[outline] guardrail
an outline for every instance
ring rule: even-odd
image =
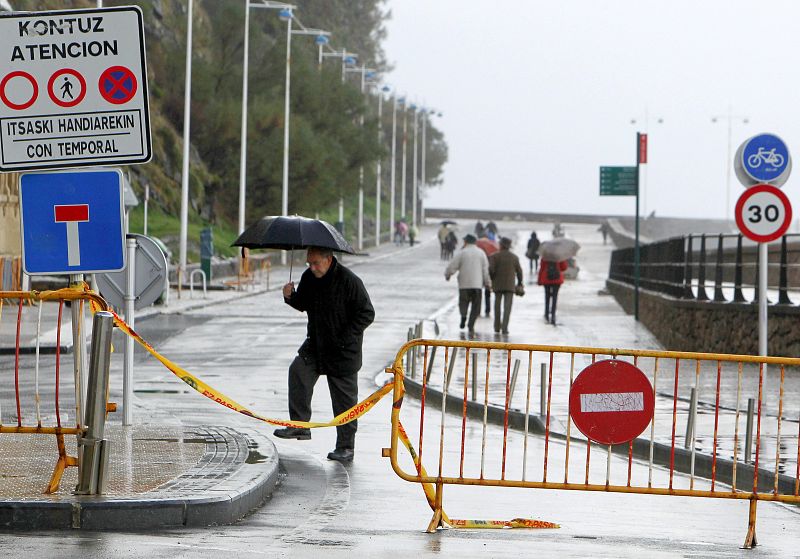
[[[758,270],[757,245],[737,234],[701,235],[677,237],[640,246],[640,287],[678,298],[704,301],[745,303],[757,301]],[[777,299],[774,303],[784,305],[795,305],[789,295],[791,291],[800,290],[800,234],[789,234],[782,237],[779,245],[775,243],[769,245],[768,289],[777,290]],[[609,271],[609,278],[630,285],[634,285],[634,248],[624,248],[613,251]]]
[[[395,472],[404,480],[424,484],[433,513],[428,532],[451,522],[443,511],[444,485],[515,487],[750,500],[749,523],[744,547],[754,546],[757,501],[800,503],[800,466],[795,465],[790,474],[783,473],[785,454],[800,457],[797,434],[800,423],[800,406],[784,398],[784,385],[787,375],[798,373],[800,359],[736,355],[415,339],[401,347],[389,372],[394,374],[391,448],[383,449]],[[646,373],[656,405],[642,437],[620,445],[600,445],[576,431],[570,413],[570,390],[583,365],[595,364],[599,358],[627,361]],[[678,416],[691,413],[691,403],[678,397],[679,389],[691,384],[698,391],[704,375],[712,375],[714,404],[695,417],[688,435],[688,450],[679,442]],[[420,361],[420,410],[402,415],[406,366]],[[755,446],[750,464],[743,461],[742,404],[754,397]],[[537,388],[546,395],[543,416],[530,414]],[[400,461],[397,447],[406,445],[415,459],[410,469]],[[536,386],[534,371],[540,361],[547,364],[541,388]],[[779,371],[778,382],[766,384],[767,366]],[[470,446],[465,433],[480,433],[480,446]],[[426,470],[422,460],[430,456],[434,465]],[[501,425],[501,433],[492,432],[491,422]],[[444,357],[433,367],[436,349]],[[633,468],[634,460],[647,464],[645,468]],[[489,405],[493,397],[503,403],[499,406]],[[531,437],[535,433],[544,434],[543,439]],[[683,470],[689,477],[675,475]],[[408,436],[414,432],[414,446]],[[654,467],[660,463],[669,470]]]
[[[81,466],[82,460],[67,454],[65,435],[75,435],[79,451],[87,444],[83,439],[85,432],[80,404],[82,397],[78,392],[82,384],[79,374],[80,368],[76,367],[72,382],[67,381],[66,391],[72,392],[73,399],[67,398],[66,406],[63,400],[64,377],[61,364],[62,350],[62,322],[65,303],[80,304],[88,301],[103,312],[109,308],[98,294],[74,289],[44,292],[30,291],[0,291],[0,325],[3,324],[3,307],[13,307],[16,321],[13,327],[13,390],[10,423],[3,421],[9,414],[7,406],[0,406],[0,434],[52,435],[56,437],[58,456],[51,479],[44,493],[49,494],[57,492],[65,469],[71,466]],[[50,386],[43,387],[41,370],[44,359],[41,350],[44,305],[57,305],[57,309],[47,315],[55,323],[46,325],[55,330],[52,393]],[[23,347],[23,327],[33,345],[33,361],[31,370],[25,370],[20,355],[32,348]],[[90,393],[90,401],[105,410],[114,411],[115,405],[107,403],[107,389],[99,395]],[[97,354],[103,344],[93,342],[92,355],[93,375],[99,358]],[[111,314],[105,313],[107,324],[107,351],[110,351]],[[87,414],[87,423],[91,423],[97,430],[98,420],[95,414]],[[35,311],[35,317],[27,322],[22,310]],[[75,413],[73,420],[69,421],[67,409],[73,405]],[[106,357],[104,376],[108,375]]]

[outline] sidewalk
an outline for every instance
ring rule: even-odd
[[[279,483],[278,451],[260,427],[185,426],[168,411],[144,405],[142,398],[133,397],[134,426],[122,427],[121,412],[109,415],[105,436],[112,442],[106,492],[101,496],[73,496],[78,477],[77,467],[67,467],[58,492],[52,495],[43,494],[55,466],[57,453],[54,435],[0,434],[0,447],[4,456],[0,487],[0,528],[19,530],[58,529],[137,529],[232,524],[263,503]],[[219,307],[225,304],[267,292],[266,282],[240,289],[220,289],[237,278],[218,278],[204,297],[200,288],[191,295],[185,287],[180,297],[173,286],[166,306],[154,306],[136,313],[137,324],[160,315],[179,315],[192,310]],[[21,332],[21,392],[33,392],[30,376],[36,345],[38,307],[23,304],[23,320]],[[42,356],[42,385],[51,375],[56,343],[57,304],[46,304],[42,313],[39,351]],[[0,370],[14,369],[17,306],[6,303],[0,316]],[[71,401],[72,356],[62,356],[62,424],[69,426],[74,407]],[[359,256],[344,257],[349,266],[387,257],[406,248],[388,244]],[[0,424],[16,426],[13,397],[7,388],[1,392]],[[72,344],[69,310],[66,306],[62,317],[61,352],[70,353]],[[273,267],[269,291],[279,290],[288,277],[288,267]],[[35,425],[33,403],[25,401],[22,408],[23,425]],[[78,448],[74,436],[65,436],[67,455],[75,456]],[[42,403],[42,425],[55,425],[54,412],[48,412]],[[118,359],[112,366],[112,387],[121,386]],[[296,282],[304,270],[299,252],[292,271]],[[86,311],[86,332],[91,330],[91,312]],[[47,388],[43,389],[43,402],[48,399]],[[147,387],[135,393],[148,393]]]

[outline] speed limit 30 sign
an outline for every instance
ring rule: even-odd
[[[791,224],[792,212],[790,201],[784,193],[777,187],[766,184],[758,184],[747,189],[740,197],[737,202],[735,212],[737,226],[743,235],[756,242],[765,243],[778,239],[785,233]]]

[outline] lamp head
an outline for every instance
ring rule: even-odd
[[[280,20],[285,21],[290,21],[293,17],[292,11],[289,9],[283,9],[279,12],[278,16]]]
[[[315,39],[315,44],[319,46],[323,46],[328,44],[329,40],[328,36],[324,35],[317,35]]]

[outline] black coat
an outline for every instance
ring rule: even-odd
[[[285,302],[294,308],[308,314],[307,338],[297,352],[303,357],[311,356],[316,362],[320,373],[335,376],[344,376],[357,373],[362,364],[362,351],[363,331],[374,321],[374,310],[363,282],[352,271],[340,264],[335,257],[328,271],[322,278],[317,279],[309,269],[303,273],[297,290]]]

